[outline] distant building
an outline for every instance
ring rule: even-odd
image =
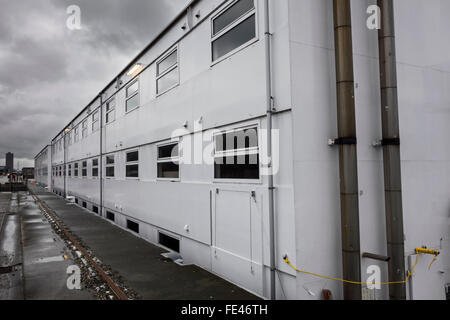
[[[12,173],[14,169],[14,154],[9,152],[6,155],[6,168],[10,174],[11,173]]]

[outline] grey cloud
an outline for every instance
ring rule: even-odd
[[[12,151],[17,158],[30,159],[68,122],[149,42],[150,42],[187,2],[187,0],[135,0],[131,1],[115,0],[28,0],[14,1],[0,0],[0,93],[0,160],[6,152]],[[66,28],[67,13],[66,8],[73,4],[80,6],[82,13],[82,31],[71,31]]]

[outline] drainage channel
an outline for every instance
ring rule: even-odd
[[[86,269],[82,274],[86,279],[89,287],[95,291],[100,298],[114,300],[135,300],[141,298],[131,289],[126,287],[122,282],[120,276],[112,271],[110,267],[105,265],[87,249],[85,245],[76,237],[41,199],[33,192],[29,190],[30,194],[39,206],[45,216],[52,226],[54,230],[61,238],[67,242],[69,248],[71,248],[80,262],[80,265]],[[97,272],[101,279],[98,279],[97,274],[94,272]],[[107,290],[106,285],[111,291]]]

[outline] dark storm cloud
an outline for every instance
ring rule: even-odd
[[[26,0],[14,1],[0,0],[0,165],[3,161],[4,154],[9,151],[13,152],[17,158],[31,158],[68,122],[140,51],[148,44],[186,4],[188,0],[39,0]],[[72,31],[65,26],[68,16],[66,12],[68,5],[78,5],[81,9],[82,30]],[[24,160],[25,165],[33,164]]]

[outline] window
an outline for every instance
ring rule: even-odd
[[[126,112],[129,112],[139,107],[140,100],[139,93],[139,80],[137,80],[126,88]]]
[[[82,203],[82,207],[85,208],[87,208],[87,203],[83,201]]]
[[[254,128],[240,129],[216,135],[214,138],[215,142],[215,154],[214,158],[215,164],[214,173],[215,179],[244,179],[246,180],[259,179],[259,152],[257,128],[253,127]]]
[[[212,52],[213,62],[228,54],[240,48],[251,41],[256,38],[256,12],[254,2],[254,0],[238,0],[232,5],[218,16],[212,20]]]
[[[77,143],[79,140],[79,127],[77,126],[74,130],[74,143]]]
[[[82,177],[87,177],[87,161],[83,161],[82,164]]]
[[[112,122],[115,121],[115,111],[116,105],[115,98],[113,98],[106,103],[106,122],[107,124]]]
[[[93,159],[92,162],[92,177],[98,177],[99,175],[99,160],[97,159]]]
[[[167,55],[159,62],[157,64],[157,94],[161,94],[171,89],[179,84],[178,59],[178,49],[175,49]]]
[[[82,122],[82,137],[83,139],[87,137],[88,135],[88,123],[87,119]]]
[[[96,132],[99,128],[99,111],[96,111],[92,116],[92,132]]]
[[[132,152],[128,152],[126,155],[126,177],[129,178],[138,178],[139,176],[139,153],[138,151],[134,151]]]
[[[73,143],[72,135],[72,131],[71,130],[68,134],[68,144],[70,147]]]
[[[139,224],[129,220],[127,220],[127,228],[132,231],[136,233],[139,233]]]
[[[157,176],[158,178],[169,179],[179,179],[179,147],[178,143],[173,143],[167,145],[159,146],[158,149],[157,172],[158,170]]]
[[[99,210],[97,206],[93,206],[93,210],[92,211],[97,214],[99,213]]]
[[[59,166],[59,175],[61,178],[62,174],[62,166]]]
[[[80,164],[76,163],[74,165],[74,177],[78,177],[79,175],[79,165]]]
[[[71,177],[72,175],[72,166],[70,163],[68,166],[68,176]]]
[[[106,177],[111,178],[115,176],[115,156],[113,155],[108,155],[110,156],[106,156],[106,163],[105,167],[106,173]]]

